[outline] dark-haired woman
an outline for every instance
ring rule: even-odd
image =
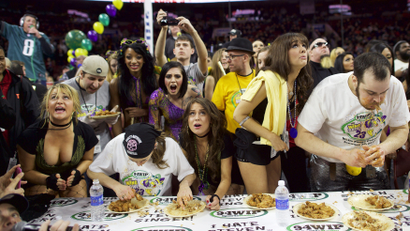
[[[179,181],[178,201],[182,204],[183,199],[187,201],[192,199],[192,192],[190,187],[195,178],[194,170],[189,164],[180,147],[172,138],[166,137],[164,133],[155,129],[154,126],[146,123],[138,123],[129,126],[125,129],[125,133],[120,134],[109,142],[106,147],[89,168],[86,174],[92,179],[99,179],[100,183],[104,186],[112,189],[120,199],[130,199],[135,196],[134,191],[143,196],[160,196],[171,195],[172,189],[172,175],[177,176]],[[120,182],[108,176],[119,172]]]
[[[49,88],[42,102],[41,111],[42,119],[29,127],[21,134],[18,140],[18,154],[22,169],[25,174],[24,178],[28,183],[25,190],[25,195],[49,194],[62,197],[87,197],[87,189],[85,180],[82,176],[93,160],[94,152],[94,147],[98,142],[93,129],[88,125],[76,119],[78,115],[81,111],[79,98],[76,90],[70,86],[65,84],[58,84]]]
[[[350,52],[346,52],[341,54],[336,58],[334,65],[335,69],[336,69],[340,72],[338,73],[345,73],[353,71],[354,67],[354,56]]]
[[[173,137],[176,141],[179,141],[179,135],[182,125],[182,120],[184,112],[184,108],[188,101],[193,98],[201,97],[199,89],[196,86],[188,85],[188,79],[185,71],[181,63],[172,61],[165,64],[162,68],[159,79],[159,84],[160,88],[156,90],[151,94],[149,102],[149,122],[159,128],[161,128],[161,114],[165,120],[163,129],[167,136]]]
[[[188,104],[184,114],[183,127],[181,134],[181,145],[186,152],[187,158],[189,162],[194,168],[197,175],[197,179],[192,186],[194,194],[208,195],[206,199],[208,208],[216,210],[220,209],[220,199],[227,194],[241,194],[243,191],[243,187],[236,184],[231,184],[231,182],[236,183],[237,176],[232,175],[232,153],[234,149],[230,140],[229,134],[226,130],[226,120],[224,116],[209,99],[202,98],[197,98],[191,100]],[[231,181],[231,174],[233,178]]]
[[[279,156],[277,152],[289,150],[286,137],[283,141],[280,136],[285,137],[288,132],[292,138],[296,138],[296,114],[304,105],[307,99],[308,90],[313,81],[310,75],[307,52],[308,40],[304,35],[297,33],[288,33],[278,37],[271,45],[264,67],[250,83],[234,113],[234,119],[245,129],[237,129],[236,133],[237,157],[242,176],[248,193],[274,193],[282,170],[276,166],[273,160]],[[250,144],[246,147],[240,147],[241,142]],[[300,181],[307,181],[306,175],[301,177]],[[287,124],[287,117],[289,117],[289,128]],[[247,140],[255,138],[254,142]],[[260,144],[255,145],[255,141]],[[289,159],[293,158],[289,154]]]
[[[374,52],[379,53],[386,57],[391,65],[392,66],[392,70],[396,70],[394,68],[394,60],[395,60],[393,51],[391,47],[384,42],[381,41],[375,44],[370,47],[369,52]]]
[[[118,60],[119,68],[121,75],[119,78],[115,78],[110,84],[110,97],[111,95],[110,106],[113,107],[119,104],[124,116],[124,127],[126,127],[133,123],[142,122],[148,122],[148,105],[149,97],[158,87],[157,82],[157,78],[154,72],[154,60],[149,51],[146,43],[142,40],[129,40],[125,39],[121,42],[121,46]],[[121,121],[119,121],[113,125],[113,134],[116,136],[123,132]]]

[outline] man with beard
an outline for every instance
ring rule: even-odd
[[[338,72],[335,68],[331,67],[332,68],[326,68],[322,67],[321,62],[321,57],[326,55],[330,55],[329,45],[327,41],[325,39],[321,38],[316,38],[311,44],[308,50],[309,57],[310,59],[309,64],[311,68],[312,72],[312,77],[314,81],[314,83],[312,87],[312,89],[318,85],[323,79],[331,75],[338,73]]]
[[[393,51],[396,58],[394,61],[394,75],[398,78],[403,78],[403,70],[404,72],[408,68],[410,56],[410,47],[409,43],[403,40],[397,42],[393,48]]]
[[[385,57],[378,53],[366,53],[357,57],[354,61],[354,73],[344,73],[326,77],[313,91],[298,119],[298,135],[296,139],[296,145],[313,154],[310,161],[312,172],[312,190],[318,191],[386,189],[388,185],[387,174],[383,167],[386,154],[393,152],[405,143],[408,133],[408,123],[410,116],[402,86],[398,79],[391,76],[391,65]],[[390,126],[391,132],[384,142],[380,143],[380,138],[382,131],[385,126]]]

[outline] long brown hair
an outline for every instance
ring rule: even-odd
[[[212,74],[211,74],[215,79],[215,86],[218,81],[223,75],[223,73],[221,69],[218,64],[219,60],[220,61],[223,54],[226,50],[226,48],[222,48],[215,52],[215,53],[213,56],[211,64],[212,72]],[[229,67],[227,72],[225,69],[226,73],[230,72],[229,71]]]
[[[261,70],[270,70],[278,74],[288,82],[288,76],[291,72],[291,69],[288,52],[291,48],[294,42],[299,42],[305,45],[307,50],[309,46],[308,39],[303,34],[299,33],[294,33],[290,32],[277,37],[271,45],[265,62],[265,67]],[[307,52],[307,65],[302,68],[299,73],[297,77],[297,98],[298,102],[297,111],[299,112],[301,111],[309,96],[309,90],[313,82],[311,75],[311,69],[309,63],[309,57]]]
[[[207,137],[208,139],[209,149],[208,164],[207,164],[212,181],[216,181],[220,178],[221,174],[221,163],[220,159],[221,155],[221,152],[224,148],[224,143],[222,137],[225,131],[226,125],[226,120],[225,116],[221,113],[211,101],[205,98],[194,98],[187,104],[186,109],[184,113],[181,135],[183,142],[182,146],[186,153],[187,158],[191,166],[195,168],[195,172],[198,176],[199,165],[198,167],[195,159],[197,154],[195,149],[196,135],[190,130],[189,125],[189,116],[192,104],[199,103],[210,117],[210,131]]]
[[[151,157],[154,164],[156,164],[158,168],[163,169],[164,169],[170,166],[163,160],[163,159],[165,152],[166,149],[165,134],[166,133],[162,132],[161,135],[156,138],[157,146],[153,151],[153,153]]]

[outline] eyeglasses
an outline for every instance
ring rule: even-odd
[[[237,57],[243,56],[246,54],[242,54],[238,55],[230,55],[226,57],[228,60],[232,60]]]
[[[328,46],[328,42],[317,42],[314,46],[313,44],[312,50],[315,48],[320,47],[324,46],[322,45]]]

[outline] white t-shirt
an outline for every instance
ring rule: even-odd
[[[184,66],[188,79],[188,84],[195,85],[196,85],[199,90],[201,91],[201,96],[203,91],[204,85],[204,81],[208,74],[208,70],[205,75],[202,73],[198,65],[198,63],[193,63],[195,64],[190,63],[188,66]]]
[[[322,81],[316,86],[298,118],[298,122],[309,131],[313,133],[322,140],[334,146],[348,150],[356,148],[360,149],[362,145],[375,145],[379,144],[382,130],[385,126],[398,127],[404,125],[410,120],[410,116],[405,97],[404,89],[400,81],[392,75],[390,79],[390,87],[386,94],[384,103],[380,105],[381,111],[371,111],[366,109],[360,104],[358,99],[349,88],[348,83],[348,78],[353,72],[331,75]],[[332,158],[320,157],[330,162],[342,163],[341,161]]]
[[[162,196],[171,195],[172,190],[171,180],[172,182],[171,174],[177,176],[179,181],[182,181],[186,176],[194,173],[194,169],[190,165],[183,153],[179,145],[171,138],[165,138],[166,146],[166,150],[163,159],[170,166],[163,169],[158,168],[157,165],[152,162],[152,158],[147,162],[141,166],[130,160],[124,149],[123,142],[125,133],[122,133],[113,139],[108,143],[103,151],[93,163],[89,167],[90,170],[94,172],[101,172],[110,175],[116,173],[120,173],[120,182],[125,185],[127,185],[136,190],[137,193],[144,196]]]
[[[401,61],[402,60],[396,59],[394,61],[394,65],[395,69],[394,67],[395,71],[394,69],[395,72],[400,69],[403,69],[404,70],[408,68],[409,64]]]

